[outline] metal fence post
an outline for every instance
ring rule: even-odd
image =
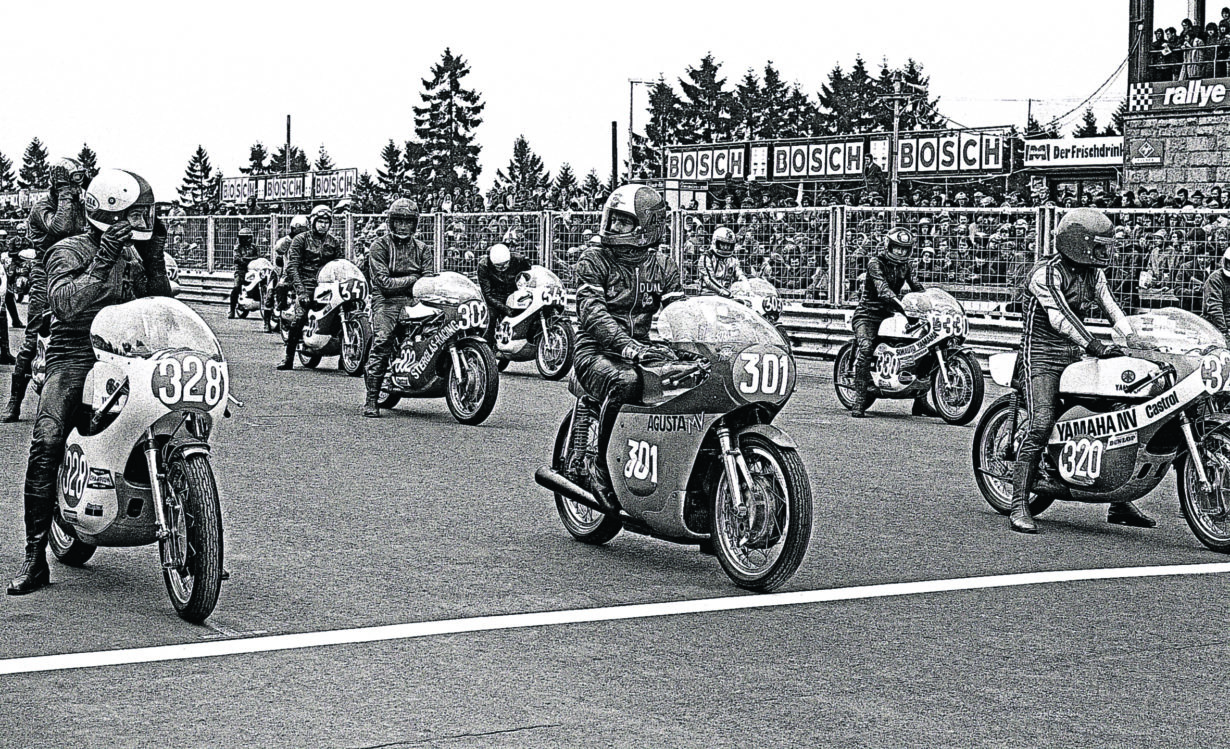
[[[830,283],[829,296],[832,305],[839,306],[843,304],[845,300],[844,282],[845,274],[845,257],[842,239],[845,233],[845,207],[840,205],[830,207],[829,232],[829,279]]]
[[[350,213],[346,213],[345,234],[345,256],[353,260],[355,256],[354,247],[354,216]]]
[[[275,262],[275,257],[274,248],[278,240],[278,215],[270,213],[269,218],[270,246],[269,255],[270,262]]]
[[[443,268],[444,250],[444,214],[438,211],[433,217],[433,239],[435,263],[435,273],[441,272]]]
[[[551,265],[552,255],[551,249],[554,245],[554,220],[555,212],[549,211],[542,211],[539,218],[540,224],[539,231],[539,235],[542,239],[539,249],[539,264],[551,271]]]
[[[208,216],[206,220],[206,266],[209,273],[215,272],[215,216]]]

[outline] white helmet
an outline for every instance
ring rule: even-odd
[[[103,232],[126,217],[133,225],[132,240],[147,241],[152,237],[155,217],[155,201],[153,192],[148,182],[135,173],[118,169],[102,169],[91,182],[85,196],[86,217],[92,225]]]
[[[511,259],[511,253],[508,247],[503,244],[494,244],[489,251],[489,260],[492,265],[500,270],[506,269]]]

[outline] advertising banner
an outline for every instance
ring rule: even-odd
[[[221,182],[221,202],[234,204],[241,203],[246,203],[251,196],[255,195],[255,183],[252,177],[240,177],[236,178],[223,178]]]
[[[688,181],[703,181],[733,179],[744,179],[746,172],[746,146],[739,145],[691,148],[686,150],[668,151],[666,178]]]
[[[312,172],[312,196],[317,199],[338,199],[353,195],[358,178],[358,170],[354,168]]]
[[[1120,136],[1026,140],[1024,163],[1025,167],[1078,166],[1098,166],[1121,167],[1124,162],[1124,138]]]
[[[1005,170],[1004,151],[1007,142],[1005,129],[948,131],[906,132],[899,135],[897,159],[898,173],[904,177],[922,174],[945,174],[997,173]],[[869,146],[874,161],[887,171],[890,140],[887,134],[876,134]]]
[[[861,174],[864,149],[864,137],[858,136],[851,138],[809,143],[772,145],[772,175],[774,179],[811,178],[840,176]]]
[[[1133,83],[1129,86],[1128,101],[1128,113],[1156,113],[1160,114],[1198,110],[1210,110],[1230,107],[1230,78],[1208,78],[1193,80]]]

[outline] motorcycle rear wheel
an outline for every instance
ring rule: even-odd
[[[834,363],[834,386],[837,397],[842,406],[848,410],[853,410],[856,405],[857,395],[853,385],[854,373],[854,348],[852,343],[846,343],[839,351]],[[863,408],[869,408],[876,401],[875,397],[868,395]]]
[[[1184,517],[1193,533],[1207,548],[1220,553],[1230,553],[1230,512],[1219,513],[1215,507],[1230,508],[1230,435],[1216,432],[1205,437],[1201,445],[1204,455],[1204,467],[1212,489],[1213,497],[1217,500],[1212,508],[1203,507],[1197,491],[1198,480],[1192,454],[1188,451],[1179,463],[1177,479],[1180,505]],[[1228,517],[1218,517],[1224,513]]]
[[[539,373],[542,378],[552,381],[558,380],[566,376],[571,369],[575,350],[575,334],[569,321],[562,315],[557,315],[547,322],[545,335],[540,338],[537,347],[535,361]]]
[[[937,370],[933,378],[931,390],[931,401],[936,411],[945,422],[954,425],[963,425],[969,423],[979,414],[984,398],[985,384],[981,367],[970,353],[960,352],[947,358],[947,370],[949,374],[949,385],[945,384],[943,375]]]
[[[459,423],[470,425],[480,424],[490,415],[496,404],[499,388],[499,375],[494,353],[485,341],[470,338],[456,342],[457,356],[466,372],[459,372],[449,363],[445,399],[451,413]]]
[[[759,592],[768,592],[778,588],[790,579],[802,563],[811,536],[813,503],[811,491],[805,468],[796,450],[779,446],[759,434],[749,433],[740,436],[739,445],[755,486],[740,486],[745,506],[754,511],[744,518],[735,509],[725,470],[721,472],[714,494],[713,521],[713,548],[724,571],[737,586]]]
[[[182,545],[182,556],[177,569],[163,569],[164,579],[169,596],[179,616],[188,622],[201,623],[213,612],[218,599],[223,573],[223,537],[221,511],[216,483],[208,456],[199,454],[174,459],[166,466],[165,501],[168,524]]]
[[[1005,516],[1010,515],[1011,509],[1013,460],[1006,460],[1011,419],[1012,393],[1008,393],[997,399],[986,409],[976,427],[972,449],[972,463],[976,482],[985,500],[998,513]],[[1028,423],[1028,412],[1023,408],[1018,408],[1017,434],[1011,451],[1014,456],[1024,438]],[[1035,517],[1050,507],[1055,499],[1038,497],[1035,493],[1029,503],[1030,512]]]
[[[361,314],[356,314],[348,321],[342,324],[352,326],[351,335],[358,340],[356,344],[348,345],[343,335],[339,365],[346,374],[353,377],[362,376],[370,352],[372,337],[372,328],[369,320]]]
[[[97,546],[86,543],[76,538],[74,533],[64,525],[57,510],[54,514],[48,537],[48,546],[59,563],[69,566],[79,567],[85,564],[97,550]]]
[[[554,495],[557,512],[565,528],[574,539],[590,545],[603,545],[615,538],[622,529],[622,519],[618,516],[609,516],[573,501],[556,492]],[[570,411],[562,422],[557,433],[552,463],[552,467],[563,474],[567,467],[572,415]]]

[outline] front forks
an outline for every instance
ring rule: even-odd
[[[1207,475],[1202,454],[1199,444],[1196,440],[1189,414],[1185,411],[1179,415],[1180,427],[1185,439],[1197,477],[1197,488],[1199,504],[1206,509],[1224,514],[1226,509],[1221,506],[1220,496],[1215,503],[1212,502],[1212,487]]]
[[[159,456],[153,429],[146,429],[144,437],[145,443],[144,452],[147,468],[150,478],[151,494],[157,526],[156,536],[159,541],[162,564],[165,569],[175,569],[180,566],[179,559],[178,539],[172,531],[167,515],[162,483],[165,476],[159,469]]]
[[[742,493],[743,484],[751,490],[753,483],[744,456],[735,444],[731,432],[722,419],[716,424],[716,431],[723,460],[723,464],[736,516],[746,522],[744,534],[756,523],[755,504],[745,502]]]

